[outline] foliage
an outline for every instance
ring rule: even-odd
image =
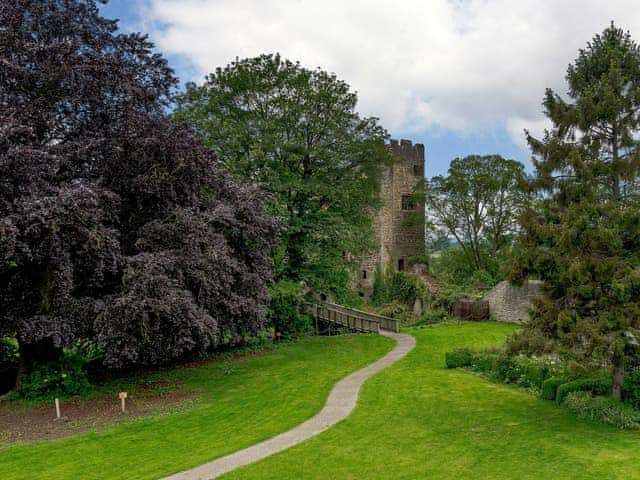
[[[566,409],[572,412],[581,418],[612,425],[621,429],[640,429],[640,412],[623,405],[611,398],[607,398],[600,396],[595,396],[588,392],[584,391],[575,391],[568,394],[564,400],[563,405]]]
[[[361,118],[356,111],[357,96],[344,81],[320,69],[309,70],[276,54],[238,60],[210,74],[203,85],[188,84],[186,92],[177,98],[178,106],[175,116],[193,123],[203,132],[206,143],[219,154],[227,170],[240,177],[265,183],[272,194],[271,212],[284,221],[281,252],[276,267],[280,277],[303,281],[316,290],[337,292],[348,287],[350,276],[344,253],[348,252],[354,263],[372,247],[371,209],[378,205],[378,189],[382,166],[392,160],[384,145],[387,134],[374,118]]]
[[[85,356],[81,348],[76,347],[71,349],[65,349],[59,362],[42,365],[36,363],[21,380],[20,392],[23,397],[30,400],[37,400],[87,394],[91,389],[84,366],[86,361]]]
[[[543,102],[546,114],[554,125],[540,140],[528,135],[528,141],[535,157],[535,176],[528,186],[539,195],[538,201],[523,212],[520,221],[522,229],[508,270],[510,279],[517,283],[528,277],[544,280],[545,298],[535,302],[532,316],[527,328],[555,347],[562,355],[593,366],[611,365],[614,378],[614,396],[620,400],[624,374],[624,360],[630,339],[640,326],[640,210],[638,202],[638,142],[640,131],[640,49],[627,33],[612,24],[583,48],[566,74],[570,99],[566,100],[548,89]]]
[[[598,374],[583,378],[579,378],[562,384],[557,388],[556,397],[556,403],[561,404],[569,393],[579,391],[587,391],[597,395],[611,395],[612,381],[610,376],[606,374]]]
[[[425,254],[420,254],[409,257],[407,261],[409,267],[413,267],[415,265],[420,264],[428,266],[429,264],[429,257]]]
[[[478,298],[477,294],[471,292],[464,287],[453,284],[445,284],[441,285],[433,304],[433,307],[444,310],[448,312],[452,312],[452,308],[456,301],[467,298]]]
[[[547,361],[520,356],[511,356],[500,350],[492,349],[486,349],[478,351],[473,351],[467,348],[459,348],[445,354],[445,361],[448,368],[470,367],[471,370],[484,374],[494,381],[504,383],[515,384],[524,388],[543,389],[544,394],[544,386],[548,381],[549,377],[557,372],[559,368]]]
[[[485,243],[480,246],[480,253],[483,259],[483,269],[477,269],[474,264],[469,262],[463,249],[457,246],[451,246],[431,256],[429,265],[431,274],[438,280],[439,290],[436,300],[436,306],[449,310],[455,301],[464,298],[479,298],[488,290],[504,279],[500,271],[500,266],[503,257],[506,253],[506,249],[502,250],[498,256],[491,255]]]
[[[472,357],[471,364],[471,369],[476,372],[488,374],[496,370],[498,360],[500,355],[498,352],[487,350],[484,351],[476,352],[475,351]]]
[[[516,231],[518,213],[528,199],[527,195],[520,187],[519,182],[524,176],[524,165],[514,160],[507,160],[497,155],[484,156],[472,155],[461,159],[457,158],[451,162],[447,176],[435,176],[425,186],[426,203],[429,208],[429,226],[441,234],[455,238],[467,262],[476,270],[487,270],[487,257],[496,256],[501,249],[510,243],[510,238]],[[483,254],[483,248],[488,251],[490,255]]]
[[[448,319],[449,315],[447,311],[442,309],[435,309],[437,310],[428,311],[421,314],[412,324],[412,326],[430,325],[442,322]]]
[[[554,366],[545,361],[524,357],[512,357],[503,353],[495,360],[495,369],[492,373],[492,379],[501,382],[515,384],[524,388],[532,388],[538,390],[542,388],[544,381],[555,371]]]
[[[410,307],[406,304],[395,301],[381,305],[374,308],[375,313],[379,315],[404,321],[410,319],[412,315],[412,311]]]
[[[527,356],[539,355],[551,353],[553,349],[541,336],[536,334],[529,329],[526,328],[515,332],[510,336],[508,338],[505,344],[505,349],[508,354],[512,355],[523,354]]]
[[[166,363],[182,357],[201,355],[219,342],[259,331],[266,324],[267,283],[271,276],[271,253],[277,240],[277,224],[263,212],[264,194],[256,187],[239,184],[222,171],[215,155],[189,129],[166,120],[165,112],[176,81],[162,56],[152,52],[153,45],[142,34],[120,34],[116,22],[101,18],[94,0],[4,1],[0,7],[0,61],[3,67],[0,77],[0,281],[0,334],[18,337],[24,362],[47,361],[60,355],[61,348],[79,338],[95,338],[109,367]]]
[[[311,323],[309,318],[302,313],[304,309],[304,289],[302,284],[286,280],[280,280],[270,287],[270,301],[268,309],[268,317],[270,325],[273,326],[274,330],[286,337],[296,337],[311,332]]]
[[[445,364],[448,369],[458,368],[471,366],[473,355],[471,351],[467,348],[459,348],[445,353]]]
[[[626,375],[624,380],[623,391],[623,398],[625,403],[631,406],[636,409],[640,410],[640,370],[636,369]]]
[[[15,384],[15,380],[19,366],[19,358],[17,341],[12,338],[0,338],[0,394],[4,393],[12,389]]]
[[[396,302],[411,306],[415,303],[416,299],[424,299],[428,296],[426,290],[415,276],[403,272],[397,271],[390,267],[383,272],[376,268],[372,297],[372,302],[375,306],[379,306],[390,303]]]
[[[561,374],[559,375],[553,376],[543,381],[542,385],[541,394],[541,398],[548,400],[555,400],[557,396],[557,391],[560,386],[572,380],[572,378],[565,375],[567,374]]]

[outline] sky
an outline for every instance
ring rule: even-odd
[[[562,96],[566,93],[565,70],[590,39],[613,21],[640,41],[640,0],[401,0],[396,2],[374,0],[112,0],[100,9],[105,17],[120,18],[121,30],[147,32],[159,51],[163,53],[183,84],[189,81],[201,82],[206,74],[236,59],[277,52],[310,68],[321,67],[349,83],[359,96],[358,111],[364,116],[377,116],[393,138],[405,138],[425,145],[427,177],[446,173],[450,160],[470,154],[498,154],[531,165],[523,129],[538,135],[548,126],[540,105],[546,88],[552,88]]]

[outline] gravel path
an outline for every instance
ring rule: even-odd
[[[361,385],[370,377],[399,360],[415,347],[415,339],[408,335],[380,331],[382,335],[395,339],[397,343],[396,347],[381,359],[351,374],[337,383],[332,390],[322,410],[315,416],[294,428],[260,443],[186,471],[167,477],[162,480],[210,480],[230,471],[257,461],[287,449],[308,439],[320,433],[348,417],[355,407],[357,402]]]

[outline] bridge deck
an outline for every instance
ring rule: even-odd
[[[330,303],[322,303],[320,304],[307,304],[307,313],[316,319],[342,326],[357,331],[372,333],[378,333],[382,330],[399,333],[399,321],[394,319]]]

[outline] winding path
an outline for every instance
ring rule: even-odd
[[[396,340],[397,344],[395,348],[381,359],[349,375],[337,383],[332,390],[322,410],[313,417],[294,428],[260,443],[183,472],[167,477],[162,480],[209,480],[238,468],[255,462],[287,449],[321,433],[349,416],[356,406],[361,385],[370,377],[399,360],[415,347],[415,339],[409,335],[380,331],[380,334]]]

